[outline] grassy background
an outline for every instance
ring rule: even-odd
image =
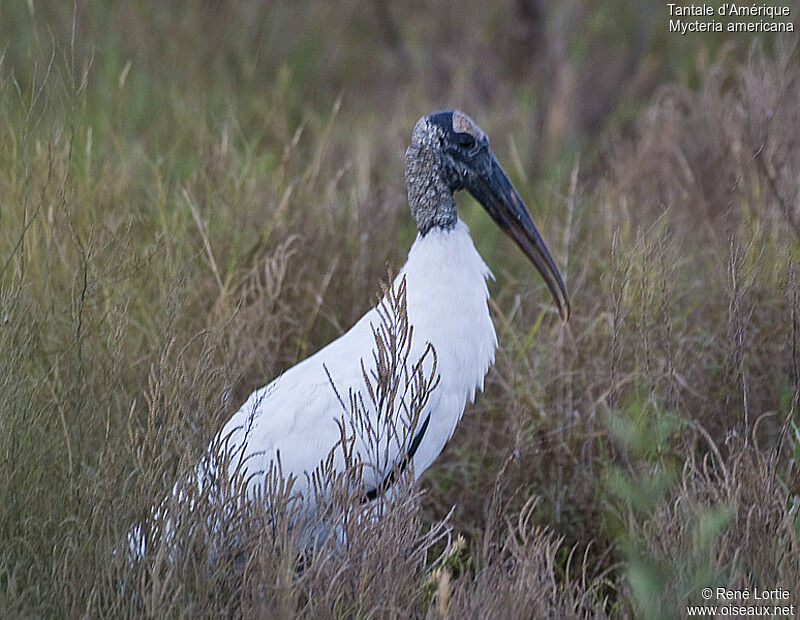
[[[668,34],[666,9],[661,2],[384,2],[113,2],[39,3],[31,0],[0,4],[0,507],[0,607],[11,616],[264,614],[336,617],[397,616],[681,616],[703,586],[794,588],[800,581],[800,467],[798,322],[800,259],[800,78],[796,38]],[[191,554],[177,565],[160,556],[134,567],[112,553],[130,528],[171,486],[250,391],[345,331],[374,301],[388,266],[399,267],[416,233],[405,203],[402,156],[415,119],[436,108],[462,108],[483,125],[564,271],[574,316],[564,327],[530,265],[469,197],[459,197],[460,211],[495,275],[492,307],[501,347],[484,395],[468,409],[446,451],[380,529],[368,525],[348,550],[329,549],[297,572],[297,550],[279,536],[252,548],[244,572],[211,570]]]

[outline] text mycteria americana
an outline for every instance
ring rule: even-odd
[[[414,328],[409,361],[424,359],[432,347],[436,356],[427,356],[428,369],[433,364],[439,380],[421,411],[413,432],[405,437],[405,445],[387,444],[385,454],[377,454],[359,439],[352,449],[364,465],[363,483],[368,501],[387,490],[399,463],[410,464],[417,478],[440,454],[462,415],[468,399],[472,401],[494,359],[497,341],[488,306],[487,278],[492,275],[474,246],[466,225],[457,216],[454,192],[465,189],[473,195],[540,271],[565,321],[569,315],[569,303],[561,275],[518,194],[492,154],[486,133],[463,112],[442,110],[418,120],[405,156],[405,173],[410,211],[419,231],[393,287],[405,286],[407,321]],[[293,478],[293,492],[311,503],[311,473],[326,460],[341,440],[342,394],[366,392],[365,377],[374,371],[375,330],[380,322],[379,307],[369,310],[348,332],[253,393],[222,429],[219,436],[234,456],[247,483],[247,496],[259,496],[268,473],[278,464],[282,476]],[[345,467],[345,458],[334,457],[333,467]],[[202,468],[204,477],[217,468],[207,463]],[[377,416],[366,398],[366,416]]]

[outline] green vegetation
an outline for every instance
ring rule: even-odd
[[[800,606],[800,419],[800,206],[800,71],[796,38],[668,34],[666,8],[661,2],[385,2],[110,2],[42,3],[31,0],[0,5],[0,537],[0,609],[10,617],[266,615],[316,617],[681,617],[703,587],[789,589]],[[208,565],[199,538],[177,562],[158,547],[133,565],[114,549],[191,465],[246,394],[343,332],[376,300],[388,266],[399,268],[415,233],[405,202],[402,155],[416,118],[436,108],[467,110],[485,129],[566,275],[574,316],[563,326],[537,273],[469,197],[459,197],[461,212],[493,273],[492,307],[501,347],[484,394],[467,411],[445,453],[378,523],[358,519],[344,549],[331,543],[302,559],[292,533],[258,526],[257,515],[242,514],[228,528],[259,533],[235,562]]]

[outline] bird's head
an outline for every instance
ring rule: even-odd
[[[422,235],[437,227],[447,229],[456,225],[457,218],[453,193],[464,188],[482,205],[501,229],[513,239],[540,272],[555,300],[563,320],[569,319],[570,308],[565,286],[561,274],[519,195],[500,166],[490,148],[487,135],[472,119],[459,110],[435,112],[420,119],[415,126],[410,144],[406,152],[406,181],[411,212]]]

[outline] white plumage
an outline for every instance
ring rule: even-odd
[[[440,380],[420,416],[421,421],[431,414],[430,423],[413,457],[413,471],[418,477],[438,456],[462,415],[467,399],[472,401],[494,359],[497,342],[487,303],[488,293],[486,279],[491,273],[476,250],[466,225],[460,220],[452,230],[434,229],[424,236],[418,236],[409,253],[408,260],[393,283],[396,290],[404,277],[407,289],[407,314],[413,333],[409,363],[421,359],[429,342],[434,347]],[[367,394],[360,362],[364,361],[370,371],[375,369],[372,354],[375,345],[373,331],[380,323],[377,309],[373,308],[342,336],[284,373],[268,385],[254,392],[221,431],[237,460],[241,457],[250,492],[257,493],[265,473],[280,454],[281,472],[295,477],[294,492],[306,494],[308,481],[306,476],[322,463],[341,437],[337,420],[345,413],[337,394],[347,394],[350,389]],[[363,482],[366,488],[375,488],[389,472],[377,464],[373,469],[365,469]],[[356,441],[356,453],[362,462],[370,463],[370,448]],[[335,461],[340,468],[344,466],[341,454],[337,452]],[[394,465],[398,455],[393,453],[386,461]],[[426,356],[426,370],[430,369],[432,357]]]

